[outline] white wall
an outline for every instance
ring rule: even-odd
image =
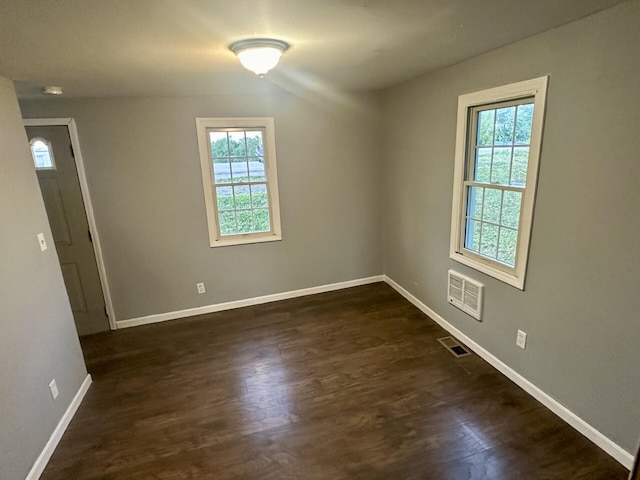
[[[0,190],[2,197],[0,204],[0,453],[0,480],[21,480],[25,478],[86,376],[86,371],[56,253],[12,82],[0,77]],[[61,394],[55,401],[51,398],[48,383],[55,378]],[[44,233],[49,249],[41,253],[36,236],[40,232]]]
[[[460,330],[628,451],[634,452],[640,433],[640,316],[640,241],[640,164],[637,142],[640,126],[638,83],[640,72],[640,2],[633,1],[387,90],[384,94],[385,176],[384,272]],[[461,94],[545,75],[550,74],[546,119],[527,281],[523,292],[448,259],[452,195],[457,98]],[[481,324],[447,303],[446,278],[451,267],[486,284],[484,320]],[[515,346],[517,328],[529,333],[525,352]]]

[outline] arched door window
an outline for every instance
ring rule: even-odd
[[[39,137],[36,137],[30,140],[30,145],[33,158],[36,169],[41,170],[47,169],[50,170],[56,168],[53,153],[50,142],[43,138]]]

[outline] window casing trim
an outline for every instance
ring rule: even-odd
[[[216,247],[276,241],[282,240],[281,230],[277,176],[274,121],[273,117],[261,117],[207,118],[196,118],[196,127],[199,151],[210,246]],[[219,231],[216,200],[214,196],[213,176],[213,168],[208,137],[208,131],[217,129],[236,129],[243,130],[258,129],[263,131],[265,170],[267,181],[267,193],[269,198],[271,230],[267,232],[257,232],[242,234],[222,236]]]
[[[459,96],[458,102],[451,229],[450,246],[450,258],[522,290],[524,287],[532,225],[544,120],[548,75],[538,78]],[[467,161],[470,134],[472,130],[470,114],[473,109],[485,105],[522,99],[527,97],[532,98],[534,106],[526,183],[522,197],[520,221],[518,228],[517,249],[514,268],[489,259],[463,248],[462,233],[465,227],[466,195],[467,190],[465,172]]]

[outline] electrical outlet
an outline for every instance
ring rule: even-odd
[[[41,251],[44,252],[48,248],[46,243],[45,238],[43,233],[40,233],[36,235],[40,246]]]
[[[49,386],[52,397],[54,400],[58,397],[59,393],[59,391],[55,379],[54,379],[50,382]]]
[[[206,291],[205,284],[202,282],[196,284],[197,288],[198,294],[202,294],[206,293]]]
[[[517,336],[516,345],[522,349],[526,349],[526,346],[527,334],[521,330],[517,330]]]

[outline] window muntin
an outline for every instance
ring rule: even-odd
[[[211,150],[219,235],[224,236],[272,231],[269,212],[269,202],[267,186],[267,178],[264,164],[263,145],[264,130],[225,129],[207,129]]]
[[[30,140],[30,146],[35,167],[38,170],[55,170],[56,168],[55,162],[52,149],[50,142],[43,138],[39,137],[35,137]]]
[[[518,288],[523,289],[532,223],[542,133],[547,77],[535,79],[459,96],[455,173],[450,258],[483,272]]]
[[[506,103],[479,106],[470,109],[469,147],[467,151],[466,177],[464,181],[466,212],[462,243],[463,247],[474,254],[491,259],[507,267],[515,268],[519,224],[522,198],[526,183],[534,105],[530,97]]]
[[[222,119],[200,118],[196,120],[200,149],[201,163],[211,246],[229,245],[277,240],[281,239],[279,217],[273,124],[272,118],[235,119]]]

